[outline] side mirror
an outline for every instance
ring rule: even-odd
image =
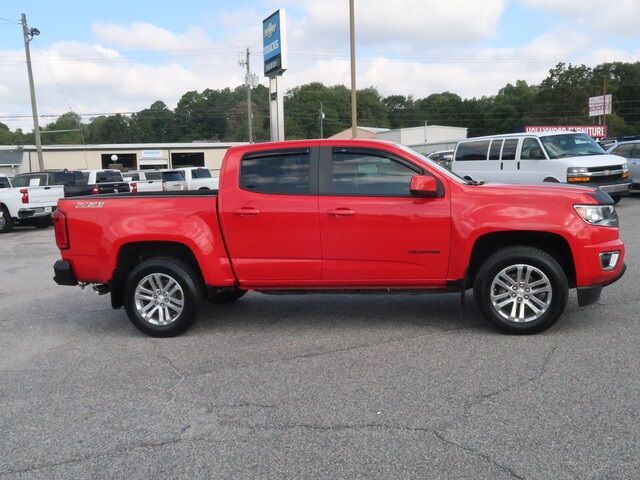
[[[427,175],[416,175],[411,178],[410,189],[411,195],[415,197],[430,198],[441,196],[438,187],[437,181],[434,177]]]

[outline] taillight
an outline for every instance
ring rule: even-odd
[[[97,186],[94,186],[92,190],[92,195],[97,195],[99,194],[99,190]]]
[[[134,182],[130,184],[131,189],[131,193],[137,193],[138,189],[137,187],[137,183]]]
[[[66,215],[59,209],[52,213],[52,218],[54,227],[55,237],[57,247],[61,250],[65,250],[69,249],[69,240]]]
[[[29,190],[26,188],[22,188],[24,189],[20,189],[21,196],[21,200],[23,204],[28,204],[29,202]]]

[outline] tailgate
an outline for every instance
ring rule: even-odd
[[[130,192],[130,188],[129,183],[125,182],[115,182],[113,183],[105,183],[97,184],[98,190],[100,194]]]
[[[39,186],[37,187],[26,187],[29,192],[29,203],[23,206],[27,208],[48,207],[56,206],[59,199],[64,197],[64,190],[63,186]]]

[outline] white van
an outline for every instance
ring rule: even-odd
[[[617,203],[629,190],[630,182],[627,163],[624,158],[613,155],[607,155],[597,142],[584,133],[566,132],[544,132],[500,135],[472,138],[459,142],[454,153],[451,171],[463,177],[469,177],[477,181],[511,183],[559,182],[599,187],[611,195]]]

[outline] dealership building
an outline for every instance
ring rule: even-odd
[[[188,167],[204,167],[210,169],[214,175],[218,174],[224,154],[230,147],[246,143],[196,142],[190,143],[97,144],[93,145],[43,145],[43,160],[45,169],[85,169],[120,168],[124,170],[157,169]],[[358,127],[358,138],[385,140],[404,144],[422,153],[431,153],[435,151],[454,148],[458,141],[467,138],[467,128],[430,125],[390,130],[385,128]],[[23,146],[0,146],[0,174],[11,175],[39,170],[36,147],[32,145]],[[351,138],[352,130],[348,129],[333,136],[332,138]]]
[[[193,143],[116,144],[78,145],[43,145],[43,160],[45,169],[95,169],[108,168],[115,163],[125,170],[174,168],[194,166],[206,167],[215,173],[219,171],[222,160],[226,152],[232,146],[244,144],[242,143],[197,142]],[[11,175],[38,170],[38,160],[35,145],[18,146],[0,146],[0,173]]]
[[[467,138],[468,129],[463,127],[456,127],[436,125],[424,125],[426,126],[411,127],[396,129],[379,128],[358,126],[357,131],[358,138],[372,139],[384,140],[403,144],[423,154],[429,154],[437,151],[453,149],[459,141]],[[335,134],[330,138],[351,138],[353,129],[349,128]]]

